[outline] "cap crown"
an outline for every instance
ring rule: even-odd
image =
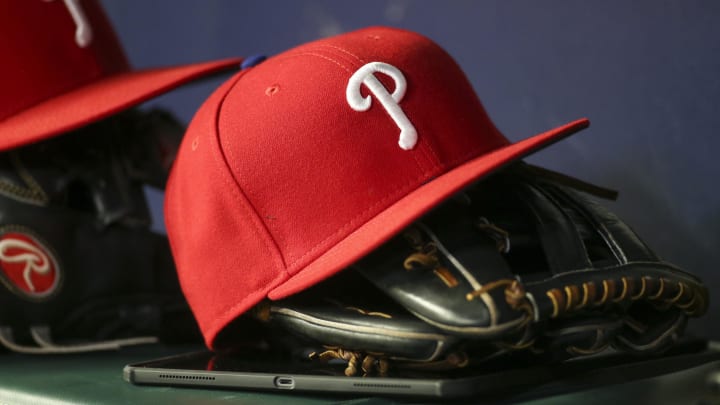
[[[493,127],[464,75],[446,53],[429,41],[414,34],[392,30],[374,29],[308,44],[268,60],[239,79],[224,102],[218,120],[220,147],[227,157],[232,175],[277,245],[289,272],[293,273],[330,245],[422,183],[471,157],[506,144],[506,140]],[[417,132],[417,143],[408,151],[399,146],[401,129],[368,86],[349,81],[357,72],[376,78],[387,93],[397,89],[398,83],[384,73],[362,72],[363,67],[372,62],[394,66],[406,79],[404,95],[396,104]],[[348,89],[366,97],[370,106],[366,111],[356,111],[347,100]]]

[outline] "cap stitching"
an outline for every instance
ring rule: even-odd
[[[298,52],[287,55],[283,57],[277,58],[274,60],[279,61],[295,57],[304,56],[315,56],[329,61],[334,63],[349,73],[352,73],[352,70],[337,60],[327,56],[309,51],[305,51],[301,52]]]
[[[270,251],[274,250],[279,259],[281,269],[286,273],[286,264],[281,250],[275,241],[265,223],[260,218],[259,213],[245,193],[240,183],[236,178],[231,166],[227,158],[226,154],[232,154],[224,149],[220,138],[219,117],[224,104],[229,94],[248,70],[239,74],[235,82],[228,90],[218,104],[215,115],[215,139],[217,146],[212,154],[215,161],[222,167],[226,168],[234,182],[234,186],[225,176],[220,176],[228,187],[228,189],[235,189],[239,195],[235,195],[234,199],[239,202],[241,206],[250,208],[251,212],[249,216],[251,217],[251,222],[257,235],[261,237],[266,247]]]
[[[425,139],[426,137],[426,142],[424,143],[427,147],[426,149],[429,151],[432,156],[432,159],[428,159],[434,161],[437,166],[440,166],[441,161],[435,151],[431,144],[427,139],[430,139],[426,135]]]
[[[322,45],[315,47],[319,49],[322,48],[328,48],[332,49],[337,50],[347,55],[352,57],[362,64],[366,63],[367,61],[361,58],[355,54],[341,47],[333,45],[327,44],[322,44]]]

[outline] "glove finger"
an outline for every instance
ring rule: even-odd
[[[528,321],[527,311],[512,307],[506,298],[505,291],[515,281],[513,273],[499,251],[499,242],[486,234],[473,219],[467,206],[454,201],[441,207],[404,231],[402,235],[390,241],[352,267],[381,290],[419,318],[449,333],[478,338],[489,339],[503,335],[517,329]]]
[[[441,357],[454,347],[458,340],[455,336],[445,333],[413,316],[401,307],[374,291],[373,286],[346,271],[341,276],[332,278],[304,292],[276,302],[266,302],[254,310],[255,315],[273,327],[284,332],[288,332],[311,345],[321,345],[350,351],[374,354],[390,358],[420,361],[434,361]]]

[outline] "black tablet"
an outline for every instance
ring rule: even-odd
[[[128,365],[124,368],[124,380],[136,384],[276,391],[281,392],[328,393],[346,395],[402,396],[432,398],[460,398],[474,396],[522,399],[528,399],[576,391],[609,384],[622,383],[688,369],[712,362],[720,362],[720,351],[704,342],[695,341],[681,345],[660,357],[636,357],[614,353],[553,364],[526,364],[521,367],[502,367],[468,368],[445,372],[425,372],[396,370],[386,377],[348,377],[344,375],[344,365],[311,361],[288,361],[287,357],[268,351],[258,349],[241,351],[230,354],[219,354],[207,351],[184,354]]]

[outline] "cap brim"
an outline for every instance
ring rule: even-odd
[[[589,126],[588,119],[581,119],[493,151],[463,164],[423,185],[396,202],[374,217],[292,277],[271,289],[268,295],[270,299],[277,300],[298,292],[330,276],[355,262],[376,248],[443,201],[472,183],[486,176],[496,170],[552,144]]]
[[[241,58],[230,58],[221,60],[180,66],[131,71],[118,74],[101,79],[35,105],[0,122],[0,151],[42,140],[80,127],[109,116],[137,104],[141,103],[193,80],[239,66]]]

